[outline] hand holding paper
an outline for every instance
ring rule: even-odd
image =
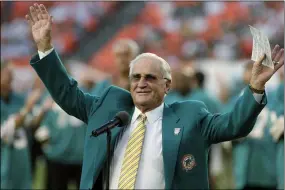
[[[250,28],[251,33],[253,37],[253,47],[251,60],[256,61],[258,61],[258,58],[262,57],[263,54],[266,54],[266,57],[262,64],[271,68],[274,69],[274,65],[271,58],[271,53],[270,44],[268,38],[262,32],[251,26],[249,26]]]
[[[270,46],[268,38],[264,35],[258,30],[250,26],[250,29],[253,36],[253,46],[252,55],[251,59],[255,62],[252,69],[252,75],[250,83],[252,87],[258,90],[264,90],[266,82],[270,79],[273,75],[284,63],[284,49],[282,48],[280,49],[279,45],[276,45],[271,54],[270,47]],[[273,64],[276,63],[275,65]]]

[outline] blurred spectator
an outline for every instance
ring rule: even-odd
[[[32,175],[30,165],[29,140],[28,130],[25,126],[25,122],[27,114],[30,113],[40,96],[40,92],[37,90],[33,92],[27,96],[26,101],[24,96],[20,94],[14,93],[11,87],[12,79],[13,81],[12,71],[10,66],[2,62],[1,65],[1,189],[32,189]]]
[[[116,73],[115,75],[107,79],[102,81],[95,85],[94,89],[92,90],[92,94],[99,95],[104,91],[104,89],[108,87],[113,84],[114,85],[118,86],[127,90],[129,90],[130,86],[129,81],[129,65],[132,59],[133,60],[139,53],[139,48],[136,42],[130,39],[122,39],[117,41],[116,41],[113,47],[112,51],[115,57]]]
[[[173,79],[173,81],[171,91],[166,97],[165,102],[169,104],[178,101],[194,100],[198,100],[204,102],[211,113],[218,113],[221,109],[219,101],[213,97],[212,97],[203,89],[204,83],[200,83],[202,82],[196,77],[202,74],[200,70],[200,74],[197,75],[195,71],[190,67],[187,68],[187,67],[182,70],[181,68],[172,71]]]
[[[283,68],[279,74],[280,78],[280,82],[274,92],[273,102],[270,104],[273,106],[270,106],[273,113],[271,117],[273,121],[272,124],[272,128],[271,126],[270,132],[276,144],[276,166],[274,169],[276,170],[277,182],[277,188],[279,189],[283,189],[284,187],[284,65]]]
[[[35,138],[40,144],[42,150],[45,156],[47,162],[46,179],[46,189],[68,189],[68,186],[71,181],[75,182],[77,190],[79,188],[80,182],[84,143],[86,129],[86,125],[80,120],[74,117],[69,115],[62,110],[56,103],[54,103],[50,96],[45,99],[51,102],[51,108],[47,111],[45,116],[39,127],[36,127]],[[92,86],[88,86],[89,83],[83,79],[79,81],[80,89],[87,93],[92,89]],[[70,65],[66,65],[68,72],[70,72]],[[43,104],[47,104],[44,101]]]

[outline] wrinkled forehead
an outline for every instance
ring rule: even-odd
[[[162,72],[161,65],[160,61],[154,58],[150,57],[144,57],[142,58],[141,58],[134,63],[132,73],[135,74],[152,74],[157,76],[162,75]]]

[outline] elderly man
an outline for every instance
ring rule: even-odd
[[[122,110],[126,111],[132,116],[131,123],[125,128],[115,128],[112,132],[112,146],[114,150],[111,165],[110,188],[115,189],[183,189],[208,189],[207,161],[208,149],[211,144],[246,136],[251,130],[258,115],[266,103],[266,97],[264,91],[265,84],[271,77],[283,64],[283,49],[279,51],[278,45],[273,51],[272,56],[277,63],[274,70],[264,67],[261,63],[264,57],[254,64],[252,74],[251,87],[246,87],[244,95],[239,100],[233,110],[227,114],[217,115],[210,114],[202,102],[190,101],[168,105],[163,103],[165,94],[170,90],[171,78],[170,68],[166,61],[156,55],[148,53],[142,54],[135,58],[130,64],[130,92],[114,86],[108,87],[100,97],[93,96],[82,92],[77,86],[77,82],[68,75],[51,43],[51,37],[52,19],[43,5],[36,4],[30,8],[30,15],[25,15],[31,27],[33,37],[38,49],[39,53],[31,59],[31,64],[46,86],[56,103],[69,114],[74,116],[88,124],[85,144],[83,165],[80,188],[85,189],[91,188],[94,181],[98,176],[101,170],[105,170],[104,164],[106,160],[106,140],[103,135],[96,138],[89,137],[91,131],[113,118],[116,113]]]

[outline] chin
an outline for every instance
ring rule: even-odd
[[[136,105],[137,104],[141,106],[145,106],[150,104],[150,103],[149,99],[139,98],[141,99],[137,99],[136,101]]]

